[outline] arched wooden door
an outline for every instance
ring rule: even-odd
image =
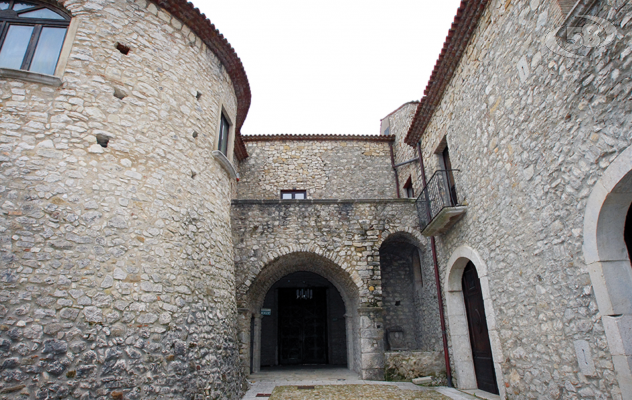
[[[474,364],[478,388],[491,393],[499,394],[493,362],[492,354],[480,282],[476,269],[471,261],[469,262],[463,272],[462,283],[471,344]]]

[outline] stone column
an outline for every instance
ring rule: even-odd
[[[245,373],[249,374],[250,370],[251,352],[251,324],[252,312],[246,308],[238,308],[238,318],[239,340],[239,347],[240,359],[242,363],[242,367]]]
[[[253,346],[252,355],[253,359],[252,366],[252,372],[256,373],[260,372],[261,354],[261,330],[262,314],[255,314],[254,316],[253,339]]]
[[[360,322],[361,358],[361,378],[368,380],[384,380],[384,367],[385,363],[384,354],[384,334],[383,311],[382,307],[359,307],[358,311]]]
[[[347,365],[350,370],[357,372],[357,366],[355,365],[354,352],[354,343],[355,341],[353,327],[353,318],[350,314],[345,314],[346,338],[347,360]]]

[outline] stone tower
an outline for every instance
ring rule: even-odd
[[[20,398],[189,398],[203,394],[210,398],[237,398],[243,392],[245,381],[238,362],[234,273],[229,203],[237,181],[232,159],[246,154],[239,132],[249,106],[250,91],[242,64],[232,48],[204,15],[184,0],[167,0],[151,3],[144,0],[73,0],[56,4],[32,2],[34,7],[42,7],[69,18],[54,75],[23,69],[0,69],[0,208],[0,318],[1,396]],[[221,124],[227,143],[225,154],[217,151]]]

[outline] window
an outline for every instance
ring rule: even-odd
[[[409,177],[404,186],[405,191],[407,199],[408,198],[414,198],[414,191],[412,183],[412,179],[413,178]]]
[[[304,190],[282,190],[281,193],[281,199],[298,199],[302,200],[306,199],[306,191]]]
[[[42,3],[17,1],[18,0],[4,1],[0,0],[0,37],[1,41],[0,56],[0,68],[24,70],[50,75],[54,75],[70,21],[70,17],[61,11]]]
[[[226,156],[228,151],[229,131],[230,126],[226,118],[222,113],[220,124],[219,139],[218,150]]]
[[[450,158],[449,151],[447,144],[441,153],[441,157],[443,165],[446,175],[445,175],[448,182],[449,191],[450,199],[453,205],[457,205],[457,199],[455,181],[451,162]]]

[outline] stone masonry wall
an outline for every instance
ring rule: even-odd
[[[0,317],[0,398],[138,399],[163,398],[239,398],[245,383],[238,361],[233,253],[230,214],[231,183],[227,174],[211,156],[221,106],[234,118],[237,105],[232,83],[217,59],[186,26],[145,0],[66,1],[69,11],[81,21],[61,88],[12,80],[0,80]],[[96,144],[96,134],[110,137],[107,149]],[[117,41],[132,48],[127,56],[116,50]],[[115,90],[126,95],[122,100],[114,96]]]
[[[382,309],[382,294],[380,264],[380,247],[384,240],[392,234],[399,232],[412,238],[419,243],[427,243],[417,230],[418,220],[414,210],[414,203],[407,199],[370,201],[278,201],[234,200],[232,210],[233,240],[235,247],[238,304],[247,314],[241,319],[241,353],[244,364],[248,366],[250,358],[250,314],[256,312],[256,299],[266,294],[257,292],[268,287],[258,285],[263,280],[269,280],[270,286],[283,276],[296,271],[297,265],[303,270],[316,273],[328,279],[338,287],[345,302],[347,315],[358,323],[350,343],[357,343],[354,353],[354,360],[349,360],[350,368],[358,368],[365,378],[378,379],[383,378],[384,358],[383,349],[384,329],[381,317],[356,315],[361,311],[372,310],[381,315]],[[302,254],[313,255],[314,259],[306,258]],[[276,263],[286,258],[290,259],[286,262]],[[317,258],[328,260],[325,264]]]
[[[454,167],[462,171],[456,175],[457,191],[468,208],[465,217],[437,241],[442,280],[446,277],[447,260],[458,246],[466,245],[478,252],[487,265],[494,320],[489,322],[500,334],[492,339],[502,351],[493,357],[501,361],[502,379],[499,384],[509,398],[621,398],[602,323],[582,254],[583,218],[587,199],[594,184],[612,161],[632,143],[630,110],[632,34],[630,21],[632,6],[629,2],[610,0],[598,1],[591,13],[612,23],[617,33],[612,45],[583,50],[584,57],[572,58],[555,54],[543,45],[542,39],[562,22],[557,3],[549,0],[514,1],[494,0],[489,4],[473,38],[422,140],[428,177],[438,168],[433,151],[446,135]],[[596,370],[594,376],[586,376],[580,370],[574,346],[575,341],[587,341]]]
[[[391,165],[389,143],[355,140],[314,140],[254,141],[248,140],[246,144],[250,156],[239,164],[241,179],[237,187],[237,197],[241,199],[280,199],[280,190],[306,190],[308,199],[341,199],[396,198],[395,180]]]
[[[395,164],[405,162],[418,157],[417,149],[406,144],[404,140],[409,128],[417,107],[417,102],[407,103],[385,118],[389,119],[390,134],[395,136],[395,141],[393,145],[394,151]],[[419,162],[417,161],[397,168],[399,179],[400,193],[401,197],[406,197],[406,191],[404,187],[409,177],[413,184],[415,197],[419,195],[419,191],[418,187],[423,186],[418,182],[421,179]]]

